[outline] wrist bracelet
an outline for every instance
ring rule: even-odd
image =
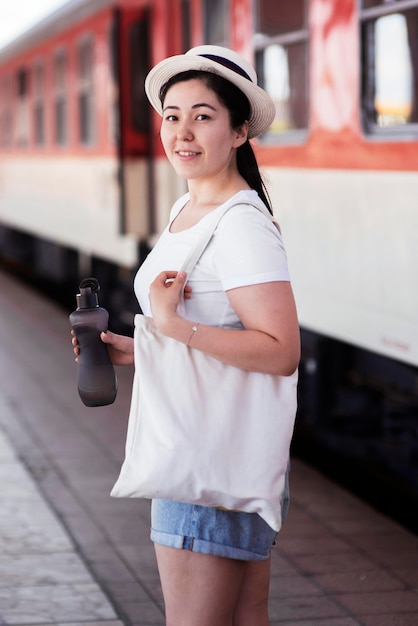
[[[191,340],[194,334],[198,329],[199,324],[194,324],[191,329],[191,333],[186,343],[186,346],[189,346]]]

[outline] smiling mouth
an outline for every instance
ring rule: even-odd
[[[196,152],[184,151],[177,151],[177,154],[181,157],[189,157],[196,156],[200,153]]]

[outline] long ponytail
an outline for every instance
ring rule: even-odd
[[[261,199],[264,203],[271,214],[273,213],[270,199],[266,187],[262,178],[254,152],[250,142],[248,139],[245,143],[237,149],[237,165],[239,173],[246,181],[250,187],[256,191]]]

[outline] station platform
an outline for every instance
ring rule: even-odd
[[[83,406],[76,391],[76,372],[67,313],[26,286],[0,271],[0,625],[161,626],[165,624],[162,599],[153,547],[149,537],[149,501],[111,499],[109,494],[122,464],[133,369],[118,368],[119,394],[113,406],[92,409]],[[418,538],[300,460],[292,459],[290,511],[273,553],[270,601],[271,625],[285,626],[418,626]]]

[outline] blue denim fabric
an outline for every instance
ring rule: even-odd
[[[252,561],[265,560],[269,558],[271,548],[274,547],[277,533],[256,513],[237,512],[168,500],[157,499],[152,501],[151,528],[151,540],[158,544],[170,547],[235,559]],[[289,503],[289,495],[288,480],[286,484],[282,499],[282,522],[286,516]]]

